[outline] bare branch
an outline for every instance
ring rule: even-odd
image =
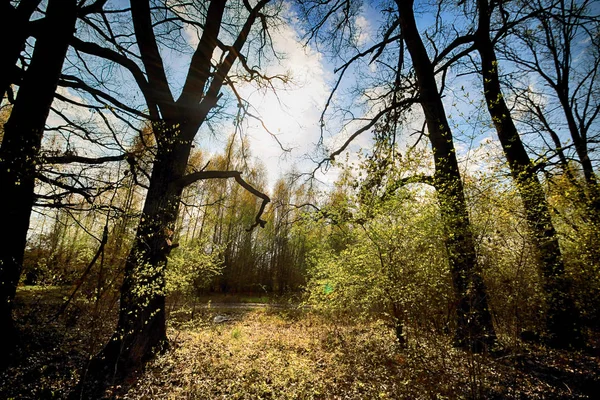
[[[113,162],[125,160],[129,157],[129,154],[125,153],[115,156],[109,156],[96,158],[92,158],[74,155],[70,154],[66,154],[62,156],[56,156],[42,157],[44,162],[48,164],[67,164],[71,163],[92,164],[102,164],[108,162]]]
[[[39,180],[43,182],[66,190],[71,193],[75,193],[80,195],[86,199],[90,204],[92,201],[92,194],[87,190],[82,188],[78,188],[71,185],[66,184],[54,179],[49,178],[41,174],[39,174],[35,177]]]
[[[325,164],[333,160],[344,151],[345,151],[355,138],[372,128],[383,116],[392,111],[402,107],[408,107],[420,101],[416,98],[409,98],[391,105],[391,106],[385,108],[372,117],[367,124],[355,131],[343,144],[343,145],[333,152],[326,158],[320,161],[317,166],[313,171],[313,174]]]
[[[255,218],[255,223],[246,230],[251,231],[258,226],[264,227],[267,221],[260,219],[266,206],[270,201],[269,197],[252,186],[241,177],[241,172],[237,171],[198,171],[184,176],[173,184],[183,187],[187,186],[199,180],[212,179],[223,179],[234,178],[236,182],[249,192],[257,197],[261,198],[262,202],[259,210]]]
[[[149,112],[153,120],[159,120],[159,115],[156,102],[151,94],[150,86],[143,72],[135,62],[128,58],[110,49],[98,45],[94,43],[82,41],[83,40],[73,37],[71,45],[75,49],[84,53],[107,59],[108,60],[116,63],[129,71],[132,75],[145,98],[147,106],[149,107]]]
[[[112,96],[103,91],[91,87],[78,77],[70,75],[63,75],[58,84],[63,87],[67,87],[84,90],[93,96],[97,100],[102,99],[109,102],[115,106],[121,109],[144,119],[150,119],[151,116],[128,106]]]
[[[85,6],[79,8],[78,12],[78,16],[84,16],[88,14],[101,12],[103,8],[107,1],[108,0],[96,0],[96,1],[89,5]]]

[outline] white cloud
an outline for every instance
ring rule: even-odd
[[[242,84],[237,87],[239,93],[253,106],[252,113],[259,116],[271,133],[275,134],[284,147],[293,149],[290,154],[284,154],[273,137],[255,120],[249,119],[247,132],[253,154],[263,162],[267,169],[269,184],[273,185],[276,179],[294,166],[303,172],[315,167],[306,161],[305,155],[313,151],[314,145],[318,142],[320,134],[319,118],[330,91],[328,80],[329,73],[326,69],[321,55],[310,47],[304,47],[300,42],[298,32],[290,24],[285,24],[272,31],[273,45],[275,50],[284,54],[284,59],[262,67],[261,72],[267,75],[286,74],[291,80],[289,84],[279,84],[276,91],[261,89],[252,84]]]
[[[368,43],[368,42],[372,40],[372,34],[371,36],[372,28],[368,20],[363,13],[356,17],[354,22],[358,30],[355,40],[356,40],[358,46],[361,47]]]
[[[463,174],[473,175],[482,174],[487,175],[492,174],[499,170],[503,169],[505,165],[505,160],[501,146],[497,139],[493,136],[486,136],[481,139],[477,145],[468,149],[464,144],[460,143],[456,144],[457,153],[459,156],[459,164]]]

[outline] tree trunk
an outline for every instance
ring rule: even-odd
[[[451,132],[435,79],[433,67],[418,31],[412,7],[412,1],[397,0],[400,16],[400,24],[403,37],[412,60],[416,75],[422,107],[424,112],[435,162],[435,187],[437,191],[446,235],[446,244],[456,300],[456,312],[457,324],[455,336],[457,346],[480,352],[492,346],[495,342],[495,334],[488,305],[486,290],[477,260],[472,233],[457,160]]]
[[[552,222],[544,191],[519,135],[501,91],[498,73],[498,64],[489,31],[490,17],[486,0],[479,0],[480,10],[479,25],[475,42],[481,58],[484,91],[487,107],[495,127],[512,175],[522,199],[528,225],[540,254],[541,268],[545,282],[544,287],[547,298],[547,328],[552,344],[561,347],[569,346],[582,343],[578,313],[569,292],[569,285],[556,232]]]
[[[27,233],[32,208],[34,201],[34,187],[37,161],[44,129],[70,40],[74,32],[77,12],[77,4],[75,0],[49,0],[43,32],[36,42],[30,66],[26,72],[10,117],[4,127],[5,132],[0,152],[0,188],[2,192],[0,199],[0,208],[6,215],[10,215],[11,224],[0,231],[0,325],[13,332],[12,304],[21,273]]]
[[[29,20],[41,0],[22,0],[16,8],[11,5],[9,0],[2,0],[0,4],[0,35],[3,39],[2,59],[0,57],[0,71],[4,71],[0,74],[0,99],[2,99],[11,85],[17,77],[17,62],[22,51],[25,45],[26,40],[29,35]]]
[[[168,255],[173,247],[172,240],[183,187],[175,182],[184,175],[191,146],[173,139],[171,146],[160,146],[154,163],[150,182],[140,222],[133,246],[126,260],[123,283],[121,288],[119,320],[113,336],[103,350],[93,358],[84,377],[80,383],[77,395],[82,394],[84,398],[100,396],[107,385],[116,383],[138,371],[149,358],[167,346],[165,307],[165,287],[164,276]],[[174,127],[172,137],[179,133]],[[154,129],[163,129],[156,125]]]
[[[164,276],[167,257],[173,246],[171,242],[175,228],[183,186],[194,182],[183,183],[181,179],[185,173],[195,135],[220,98],[219,94],[231,67],[236,60],[261,10],[269,0],[262,0],[252,9],[235,42],[221,63],[213,70],[211,60],[217,44],[223,16],[225,12],[226,0],[212,0],[208,6],[205,22],[199,44],[193,56],[183,90],[177,102],[173,100],[154,31],[151,1],[131,1],[131,13],[136,39],[149,84],[145,91],[147,104],[153,119],[153,132],[156,139],[157,151],[142,215],[132,250],[127,258],[122,288],[119,320],[114,335],[103,350],[91,360],[87,373],[80,382],[80,386],[73,396],[98,397],[108,383],[120,381],[140,369],[157,350],[166,345],[166,340]]]
[[[569,99],[568,81],[564,82],[560,82],[560,86],[557,89],[557,94],[567,120],[567,124],[579,159],[582,167],[586,184],[587,192],[586,191],[589,218],[596,228],[600,228],[600,187],[598,183],[591,159],[589,155],[587,138],[584,137],[584,131],[580,134]]]

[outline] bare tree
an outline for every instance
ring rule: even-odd
[[[201,22],[196,24],[202,32],[190,64],[180,96],[174,100],[167,76],[156,31],[161,25],[154,22],[153,11],[165,11],[179,21],[176,7],[170,7],[170,2],[161,7],[153,8],[150,1],[132,1],[129,10],[142,67],[137,65],[129,51],[121,47],[116,50],[80,40],[74,42],[75,49],[116,63],[132,74],[146,102],[156,143],[156,153],[148,186],[148,191],[134,243],[126,262],[121,294],[119,320],[114,334],[105,347],[91,362],[82,382],[83,393],[98,393],[106,383],[123,378],[138,368],[156,352],[166,345],[164,275],[167,257],[174,246],[173,237],[183,188],[201,179],[233,179],[245,189],[263,200],[253,226],[265,225],[260,217],[269,198],[244,180],[238,171],[225,170],[217,171],[203,169],[192,173],[186,171],[195,136],[221,98],[221,89],[233,83],[229,75],[234,63],[239,62],[250,78],[264,77],[248,65],[243,50],[257,26],[262,31],[258,38],[260,48],[268,45],[267,29],[269,13],[277,11],[266,8],[270,0],[260,0],[253,5],[246,1],[212,0],[206,8],[199,5],[196,16]],[[228,45],[222,42],[222,37],[231,38],[232,44]],[[233,20],[227,22],[228,12]]]
[[[349,67],[359,60],[370,58],[370,64],[375,62],[391,71],[385,94],[375,97],[381,105],[364,126],[354,132],[342,146],[330,154],[328,161],[342,153],[357,136],[374,128],[377,124],[384,125],[395,135],[400,126],[398,120],[415,105],[419,105],[423,113],[427,130],[422,132],[420,137],[427,136],[432,147],[435,172],[433,178],[410,177],[410,182],[432,183],[436,190],[446,233],[445,242],[453,281],[456,309],[456,325],[455,340],[457,345],[478,352],[488,348],[495,343],[495,333],[488,305],[486,288],[481,275],[481,267],[478,262],[459,168],[451,130],[442,101],[441,90],[437,82],[440,75],[443,86],[445,77],[444,69],[439,65],[450,50],[441,50],[434,58],[430,58],[421,33],[417,27],[413,1],[397,1],[384,4],[382,10],[388,17],[388,23],[381,28],[381,36],[379,41],[365,50],[355,50],[355,54],[337,70],[340,75],[334,91],[339,87],[339,83]],[[352,21],[359,7],[357,2],[339,0],[320,2],[303,1],[304,9],[313,23],[311,36],[318,37],[322,31],[337,50],[347,45],[342,38],[356,36]],[[406,56],[407,50],[413,67],[408,71],[404,70],[410,65]]]
[[[51,0],[48,4],[30,63],[20,83],[17,97],[8,120],[4,125],[4,136],[0,150],[0,186],[4,194],[0,199],[0,209],[11,216],[11,229],[3,229],[0,237],[0,320],[9,332],[14,332],[11,313],[14,296],[22,269],[23,256],[31,211],[35,199],[34,188],[39,160],[39,154],[46,120],[49,114],[68,48],[75,29],[78,13],[92,12],[101,7],[104,1],[97,1],[87,8],[73,0],[63,2]],[[35,7],[31,2],[23,1],[20,5]],[[9,72],[17,66],[10,65]],[[12,82],[12,74],[8,82]],[[4,346],[5,350],[12,346]]]

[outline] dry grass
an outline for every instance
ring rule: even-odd
[[[536,354],[522,349],[518,354],[507,352],[501,356],[473,356],[452,347],[447,337],[412,333],[413,339],[405,349],[397,345],[391,330],[380,321],[356,323],[350,318],[334,321],[309,313],[255,311],[235,316],[233,321],[223,324],[211,324],[212,313],[206,313],[198,319],[171,329],[172,350],[151,363],[147,372],[124,397],[128,399],[395,399],[512,398],[589,398],[599,386],[598,374],[589,375],[599,360],[581,355],[568,358],[570,353],[544,351]]]
[[[357,322],[351,316],[327,318],[306,310],[273,309],[243,310],[217,310],[213,309],[195,309],[193,320],[190,310],[182,309],[171,314],[169,332],[171,347],[168,352],[152,361],[138,379],[114,390],[113,397],[132,400],[143,399],[438,399],[479,398],[550,399],[594,398],[600,391],[599,358],[579,353],[554,351],[539,347],[523,346],[504,350],[502,354],[474,356],[452,347],[447,336],[408,329],[408,347],[401,347],[396,343],[392,330],[379,320]],[[50,310],[57,310],[55,305],[45,308],[38,302],[34,311],[20,313],[29,318],[23,328],[29,345],[19,363],[0,374],[0,398],[32,399],[63,398],[72,390],[88,355],[90,326],[85,312],[81,313],[73,326],[73,318],[68,315],[52,324],[44,323]],[[226,313],[232,318],[228,323],[213,323],[213,317]],[[97,336],[100,342],[111,330],[105,329]]]
[[[394,348],[384,343],[393,344],[393,338],[379,328],[369,331],[353,326],[333,326],[314,316],[296,318],[263,311],[254,311],[237,317],[236,321],[211,326],[205,322],[186,329],[170,331],[174,335],[172,351],[156,360],[150,367],[148,372],[126,398],[198,398],[256,399],[263,398],[275,399],[350,398],[368,398],[375,394],[377,398],[392,398],[402,380],[395,374],[389,375]],[[355,350],[370,350],[361,354]]]

